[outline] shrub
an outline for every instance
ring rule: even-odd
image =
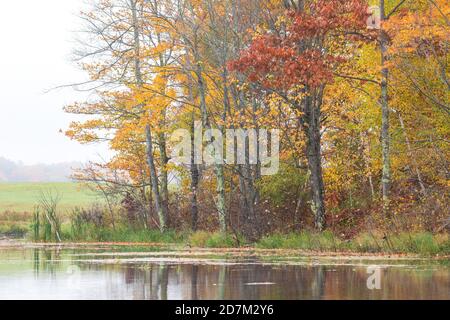
[[[190,245],[197,247],[218,248],[228,248],[235,247],[239,244],[236,242],[243,242],[242,239],[238,239],[239,241],[235,240],[232,235],[220,233],[220,232],[213,233],[209,233],[204,231],[199,231],[190,235],[189,240]]]
[[[317,233],[303,231],[299,233],[279,234],[270,235],[263,238],[256,244],[258,248],[273,249],[294,249],[315,250],[328,251],[332,250],[335,251],[339,249],[341,245],[341,241],[334,236],[331,232]]]

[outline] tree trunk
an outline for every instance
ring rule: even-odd
[[[216,188],[217,196],[217,204],[216,204],[219,215],[219,221],[220,229],[222,233],[226,233],[227,231],[226,209],[225,190],[224,166],[216,163],[215,167],[215,171],[217,182],[217,190]]]
[[[239,207],[240,228],[246,238],[250,240],[255,240],[259,237],[261,228],[256,216],[257,212],[257,207],[259,200],[259,194],[254,182],[261,177],[261,163],[259,157],[260,146],[258,142],[256,150],[258,157],[257,164],[250,164],[250,142],[248,137],[246,137],[245,144],[245,164],[241,164],[236,167],[239,174],[240,208]],[[231,92],[231,95],[235,104],[240,111],[240,115],[244,116],[245,109],[248,104],[248,100],[243,93],[237,87],[235,83],[227,92]],[[251,102],[252,106],[254,126],[257,131],[257,141],[259,141],[259,127],[255,116],[257,109],[257,104],[254,97]],[[238,84],[244,83],[244,81],[238,77]],[[237,159],[237,151],[236,149],[234,158]],[[243,122],[240,126],[244,127]]]
[[[226,233],[227,229],[227,222],[226,218],[227,212],[226,208],[225,191],[224,165],[216,163],[214,166],[214,170],[216,177],[217,188],[216,191],[217,196],[216,199],[216,206],[218,213],[220,229],[222,233]],[[202,123],[205,129],[207,130],[211,129],[206,102],[206,87],[202,73],[203,72],[202,67],[198,59],[196,59],[196,73],[197,79],[200,98],[200,107],[202,115]]]
[[[155,208],[159,218],[160,228],[161,232],[165,232],[167,224],[166,223],[166,218],[162,209],[161,202],[161,197],[159,191],[159,182],[156,170],[153,153],[153,140],[152,135],[151,128],[148,123],[145,129],[146,137],[147,161],[149,168],[151,179],[152,190],[154,195],[155,201]],[[133,26],[134,38],[134,53],[135,73],[136,83],[139,88],[142,88],[144,82],[142,77],[140,55],[140,35],[138,19],[137,14],[136,0],[130,0],[130,3],[132,11]]]
[[[155,209],[158,215],[159,221],[159,225],[161,232],[165,232],[167,227],[167,221],[162,208],[161,203],[162,203],[161,196],[159,190],[158,176],[156,170],[153,153],[153,145],[152,134],[151,130],[150,125],[146,125],[146,135],[147,155],[147,159],[150,170],[151,179],[152,191],[154,195],[155,203]]]
[[[380,100],[382,111],[382,126],[381,133],[382,155],[382,160],[383,164],[382,171],[382,187],[383,209],[386,214],[388,211],[390,199],[391,177],[390,143],[390,116],[388,91],[389,71],[388,67],[385,66],[387,59],[388,41],[387,36],[381,28],[380,33],[381,61],[382,66],[381,77],[381,96]],[[380,8],[381,20],[383,21],[387,20],[385,8],[384,0],[380,0]]]
[[[241,206],[240,210],[243,234],[248,240],[255,241],[259,238],[259,227],[256,215],[256,211],[255,208],[258,196],[255,184],[255,177],[258,173],[253,174],[253,171],[258,171],[258,166],[250,163],[250,140],[248,135],[245,140],[245,164],[239,166],[239,185],[241,197]]]
[[[305,131],[307,138],[307,156],[310,175],[310,181],[312,196],[312,201],[311,208],[315,218],[315,227],[320,231],[324,230],[326,226],[325,215],[324,190],[321,156],[321,134],[320,130],[321,120],[321,108],[323,87],[318,93],[318,91],[310,92],[308,97],[304,98],[306,127]]]
[[[167,154],[166,141],[164,133],[160,133],[158,136],[158,141],[160,153],[161,170],[160,174],[161,192],[161,204],[162,210],[166,220],[166,224],[169,225],[169,199],[168,182],[168,178],[167,165],[169,160]]]
[[[241,196],[241,206],[240,210],[242,226],[242,230],[245,237],[249,240],[254,241],[258,239],[260,230],[256,215],[255,206],[257,196],[257,192],[255,186],[254,188],[254,183],[250,165],[246,164],[240,166],[239,179],[239,185]]]
[[[195,161],[195,140],[194,136],[195,128],[195,118],[193,113],[191,123],[191,163],[190,167],[191,181],[191,200],[190,198],[191,206],[191,227],[193,231],[196,231],[198,227],[198,197],[199,175],[199,171],[198,166]]]
[[[190,126],[191,134],[191,156],[190,154],[191,161],[190,165],[191,185],[191,195],[190,199],[191,205],[191,227],[192,231],[197,231],[198,225],[198,190],[200,178],[199,169],[197,162],[196,164],[195,147],[195,112],[193,109],[192,113]],[[188,87],[188,98],[190,103],[194,103],[193,85],[193,81],[191,73],[187,71]],[[189,71],[191,68],[190,58],[188,52],[186,52],[186,61]]]

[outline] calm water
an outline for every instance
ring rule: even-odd
[[[304,260],[299,259],[296,263],[281,261],[274,263],[262,262],[256,258],[244,257],[229,260],[194,259],[184,256],[174,256],[169,253],[131,252],[112,252],[97,248],[52,250],[0,248],[0,299],[183,299],[382,299],[450,299],[450,270],[448,265],[430,265],[425,262],[418,262],[414,265],[406,265],[404,261],[378,261],[366,262],[358,260],[329,260],[309,258]],[[368,264],[379,265],[381,290],[369,290],[367,286]]]

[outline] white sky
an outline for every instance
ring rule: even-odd
[[[22,0],[20,1],[0,1],[0,156],[27,164],[96,160],[107,157],[107,147],[97,145],[83,146],[71,141],[58,131],[66,129],[75,116],[65,114],[62,109],[64,105],[82,99],[84,95],[69,88],[44,93],[46,90],[58,86],[85,80],[84,74],[69,59],[75,44],[75,31],[80,30],[80,21],[77,17],[84,0]]]

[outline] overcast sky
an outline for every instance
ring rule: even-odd
[[[62,107],[84,96],[71,89],[65,89],[44,93],[47,89],[85,79],[83,74],[69,59],[74,46],[75,32],[80,29],[80,22],[76,15],[81,10],[82,0],[22,0],[20,1],[0,1],[0,29],[1,33],[0,48],[0,157],[4,157],[27,164],[96,160],[106,157],[106,146],[82,146],[70,140],[58,131],[66,129],[70,121],[76,119],[73,115],[64,114]]]

